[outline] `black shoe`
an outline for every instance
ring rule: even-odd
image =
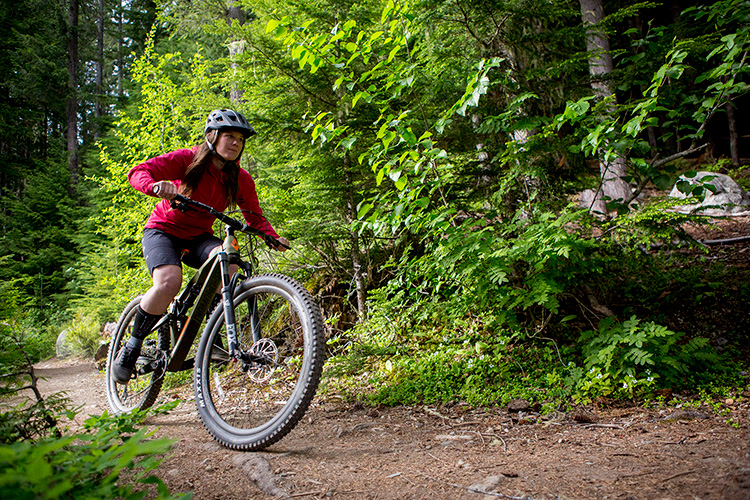
[[[120,351],[112,366],[111,375],[112,379],[117,383],[122,384],[127,384],[131,379],[137,360],[140,355],[140,348],[135,348],[131,347],[126,344]]]

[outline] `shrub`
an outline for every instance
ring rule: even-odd
[[[100,323],[96,314],[91,313],[85,315],[78,312],[73,320],[65,326],[66,335],[65,340],[66,346],[70,348],[73,354],[83,356],[92,355],[100,345],[102,340]]]
[[[82,432],[66,436],[49,435],[36,440],[26,440],[0,445],[0,497],[7,500],[24,499],[110,499],[114,498],[133,499],[143,498],[145,485],[156,484],[156,498],[189,498],[191,494],[172,496],[161,480],[148,473],[160,465],[160,456],[171,448],[172,441],[165,439],[151,439],[152,433],[139,428],[148,412],[135,412],[128,415],[104,415],[87,419]],[[121,480],[123,472],[127,472],[127,482]],[[0,420],[7,420],[7,414],[3,414]],[[158,411],[168,411],[164,406]]]
[[[681,342],[685,333],[671,331],[666,327],[650,322],[643,322],[633,315],[629,320],[620,323],[615,317],[608,317],[601,321],[598,329],[584,332],[579,340],[582,345],[584,360],[583,369],[571,363],[568,384],[572,387],[575,398],[583,401],[599,396],[631,397],[655,386],[670,387],[679,386],[697,365],[710,366],[718,361],[718,355],[709,347],[707,338],[695,337],[686,342]]]

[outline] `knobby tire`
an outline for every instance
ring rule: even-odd
[[[234,299],[238,343],[241,350],[262,353],[265,362],[243,367],[243,362],[228,359],[223,308],[219,308],[212,314],[200,339],[194,370],[194,385],[197,407],[204,426],[217,442],[231,449],[249,451],[263,449],[280,440],[293,429],[302,417],[313,399],[321,376],[324,360],[325,338],[321,311],[307,290],[294,279],[278,274],[262,274],[245,279],[237,288]],[[252,332],[254,328],[259,331],[263,339],[259,342],[253,342]],[[253,315],[253,299],[255,299],[257,314]]]
[[[151,334],[145,339],[141,354],[136,366],[136,370],[144,364],[156,361],[160,368],[142,375],[137,375],[126,384],[118,384],[111,378],[111,369],[119,351],[129,338],[132,331],[133,321],[137,307],[140,303],[142,296],[138,296],[131,301],[122,312],[110,342],[106,364],[105,375],[106,393],[109,406],[113,413],[118,414],[129,413],[135,410],[143,410],[152,406],[156,400],[163,382],[166,365],[166,352],[169,347],[170,340],[167,326],[162,327],[157,334]]]

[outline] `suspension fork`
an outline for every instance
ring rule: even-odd
[[[236,287],[237,274],[231,277],[230,270],[230,264],[241,264],[239,250],[239,246],[232,227],[227,226],[225,239],[221,250],[218,255],[221,275],[221,292],[223,305],[225,325],[230,358],[234,359],[238,359],[240,355],[238,348],[236,322],[236,318],[234,308],[234,291]]]
[[[234,308],[234,286],[235,280],[230,277],[230,262],[229,255],[223,251],[218,254],[221,273],[221,277],[222,287],[221,291],[225,323],[229,354],[232,359],[237,359],[239,354],[237,349],[238,345],[237,343],[236,320]]]
[[[221,250],[218,255],[222,286],[221,291],[229,354],[232,359],[242,359],[243,353],[238,349],[236,315],[234,309],[234,292],[237,287],[238,273],[231,277],[230,270],[230,264],[238,264],[242,267],[242,263],[239,253],[239,246],[234,234],[234,228],[227,227],[225,240]],[[249,308],[250,321],[253,343],[261,339],[261,330],[256,297],[252,296],[246,301]]]

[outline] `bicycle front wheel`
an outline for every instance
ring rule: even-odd
[[[258,450],[277,442],[294,428],[307,409],[316,391],[323,368],[325,342],[321,311],[307,290],[295,280],[279,274],[264,274],[248,278],[237,287],[234,300],[237,338],[242,359],[230,360],[226,348],[226,328],[223,308],[218,308],[211,317],[201,338],[196,356],[194,379],[196,402],[200,416],[206,429],[222,445],[235,450]]]
[[[112,366],[120,350],[131,336],[137,306],[140,304],[142,296],[138,296],[130,302],[122,312],[111,340],[107,358],[105,373],[106,383],[106,392],[109,406],[114,414],[129,413],[136,409],[141,410],[151,407],[155,402],[161,388],[166,367],[166,357],[170,340],[166,325],[155,335],[149,335],[144,341],[140,356],[136,363],[135,376],[125,384],[116,383],[111,376]]]

